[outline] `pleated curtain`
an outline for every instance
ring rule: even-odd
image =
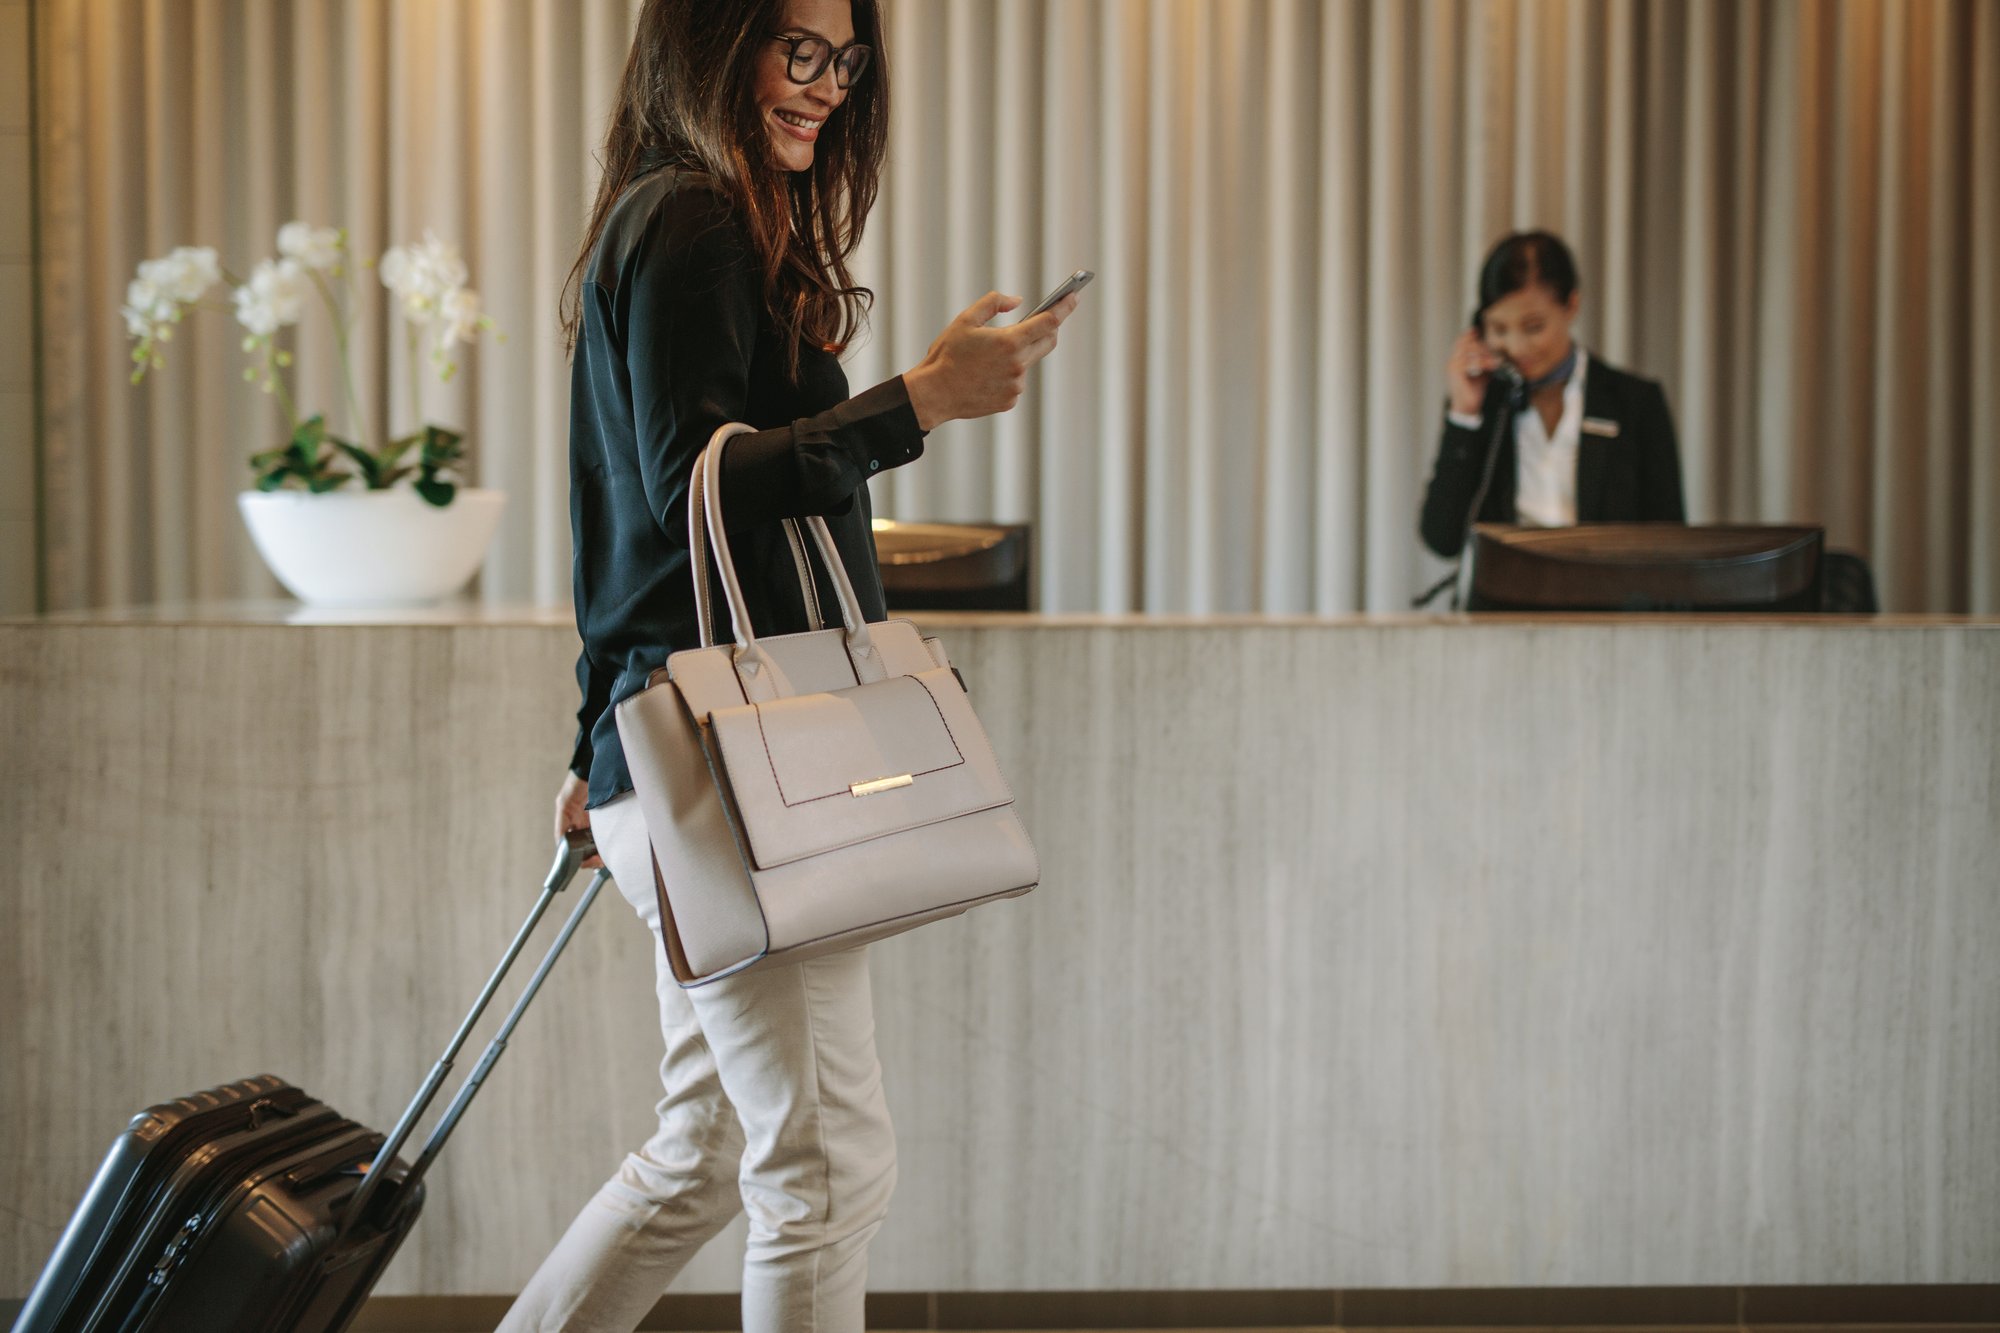
[[[1867,555],[1889,610],[2000,612],[2000,5],[1964,0],[887,0],[895,99],[891,159],[857,267],[878,294],[871,337],[849,357],[856,388],[914,365],[946,319],[992,286],[1032,298],[1076,266],[1100,276],[1016,412],[934,432],[924,461],[874,482],[881,515],[1034,523],[1039,606],[1050,611],[1331,613],[1399,610],[1443,567],[1420,550],[1414,524],[1440,421],[1446,351],[1470,313],[1479,258],[1507,230],[1547,226],[1571,240],[1584,276],[1582,339],[1598,356],[1663,381],[1678,422],[1692,520],[1823,522],[1832,545]],[[567,367],[555,321],[636,7],[617,0],[37,0],[45,554],[51,608],[274,593],[233,511],[247,456],[283,430],[274,405],[240,382],[239,331],[222,315],[183,326],[164,372],[131,389],[118,301],[137,260],[181,244],[213,244],[246,272],[289,218],[346,226],[363,255],[435,231],[460,243],[506,341],[482,346],[451,385],[425,388],[423,415],[468,429],[481,483],[506,489],[510,506],[478,591],[489,603],[561,603],[568,596]],[[360,405],[375,427],[407,428],[417,416],[379,286],[365,280]],[[298,339],[299,394],[343,423],[329,339],[310,320]]]

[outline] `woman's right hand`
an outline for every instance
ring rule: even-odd
[[[1480,416],[1484,403],[1484,397],[1490,374],[1502,364],[1501,358],[1488,349],[1477,331],[1466,327],[1455,340],[1446,369],[1451,412],[1466,416]]]
[[[980,418],[1012,409],[1025,389],[1027,370],[1056,348],[1058,329],[1080,300],[1075,293],[1042,314],[1001,327],[990,327],[990,320],[1021,305],[1019,298],[992,291],[954,318],[933,343],[923,361],[903,376],[920,427],[927,432],[948,420]]]
[[[588,783],[573,773],[566,773],[555,802],[555,838],[560,841],[570,830],[590,828],[590,819],[586,806],[588,795]],[[603,867],[601,857],[594,855],[585,860],[581,868],[591,870]]]

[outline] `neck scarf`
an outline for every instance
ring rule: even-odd
[[[1532,381],[1525,381],[1514,391],[1514,405],[1517,410],[1524,410],[1538,391],[1559,384],[1566,384],[1573,374],[1578,361],[1579,347],[1573,340],[1568,354],[1557,366],[1546,375]]]

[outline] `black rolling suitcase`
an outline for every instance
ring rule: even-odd
[[[423,1178],[608,876],[595,875],[470,1076],[463,1082],[412,1166],[396,1159],[488,1004],[554,898],[595,850],[587,833],[577,831],[560,846],[537,903],[422,1088],[387,1137],[342,1116],[309,1094],[273,1076],[257,1077],[147,1109],[116,1140],[21,1310],[13,1333],[318,1333],[345,1329],[409,1232],[423,1204]]]

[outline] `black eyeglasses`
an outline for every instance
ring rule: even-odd
[[[820,80],[831,63],[838,88],[849,89],[863,76],[872,56],[872,47],[856,42],[836,49],[827,39],[814,35],[790,35],[773,33],[769,39],[786,44],[789,49],[788,76],[795,84],[808,85]]]

